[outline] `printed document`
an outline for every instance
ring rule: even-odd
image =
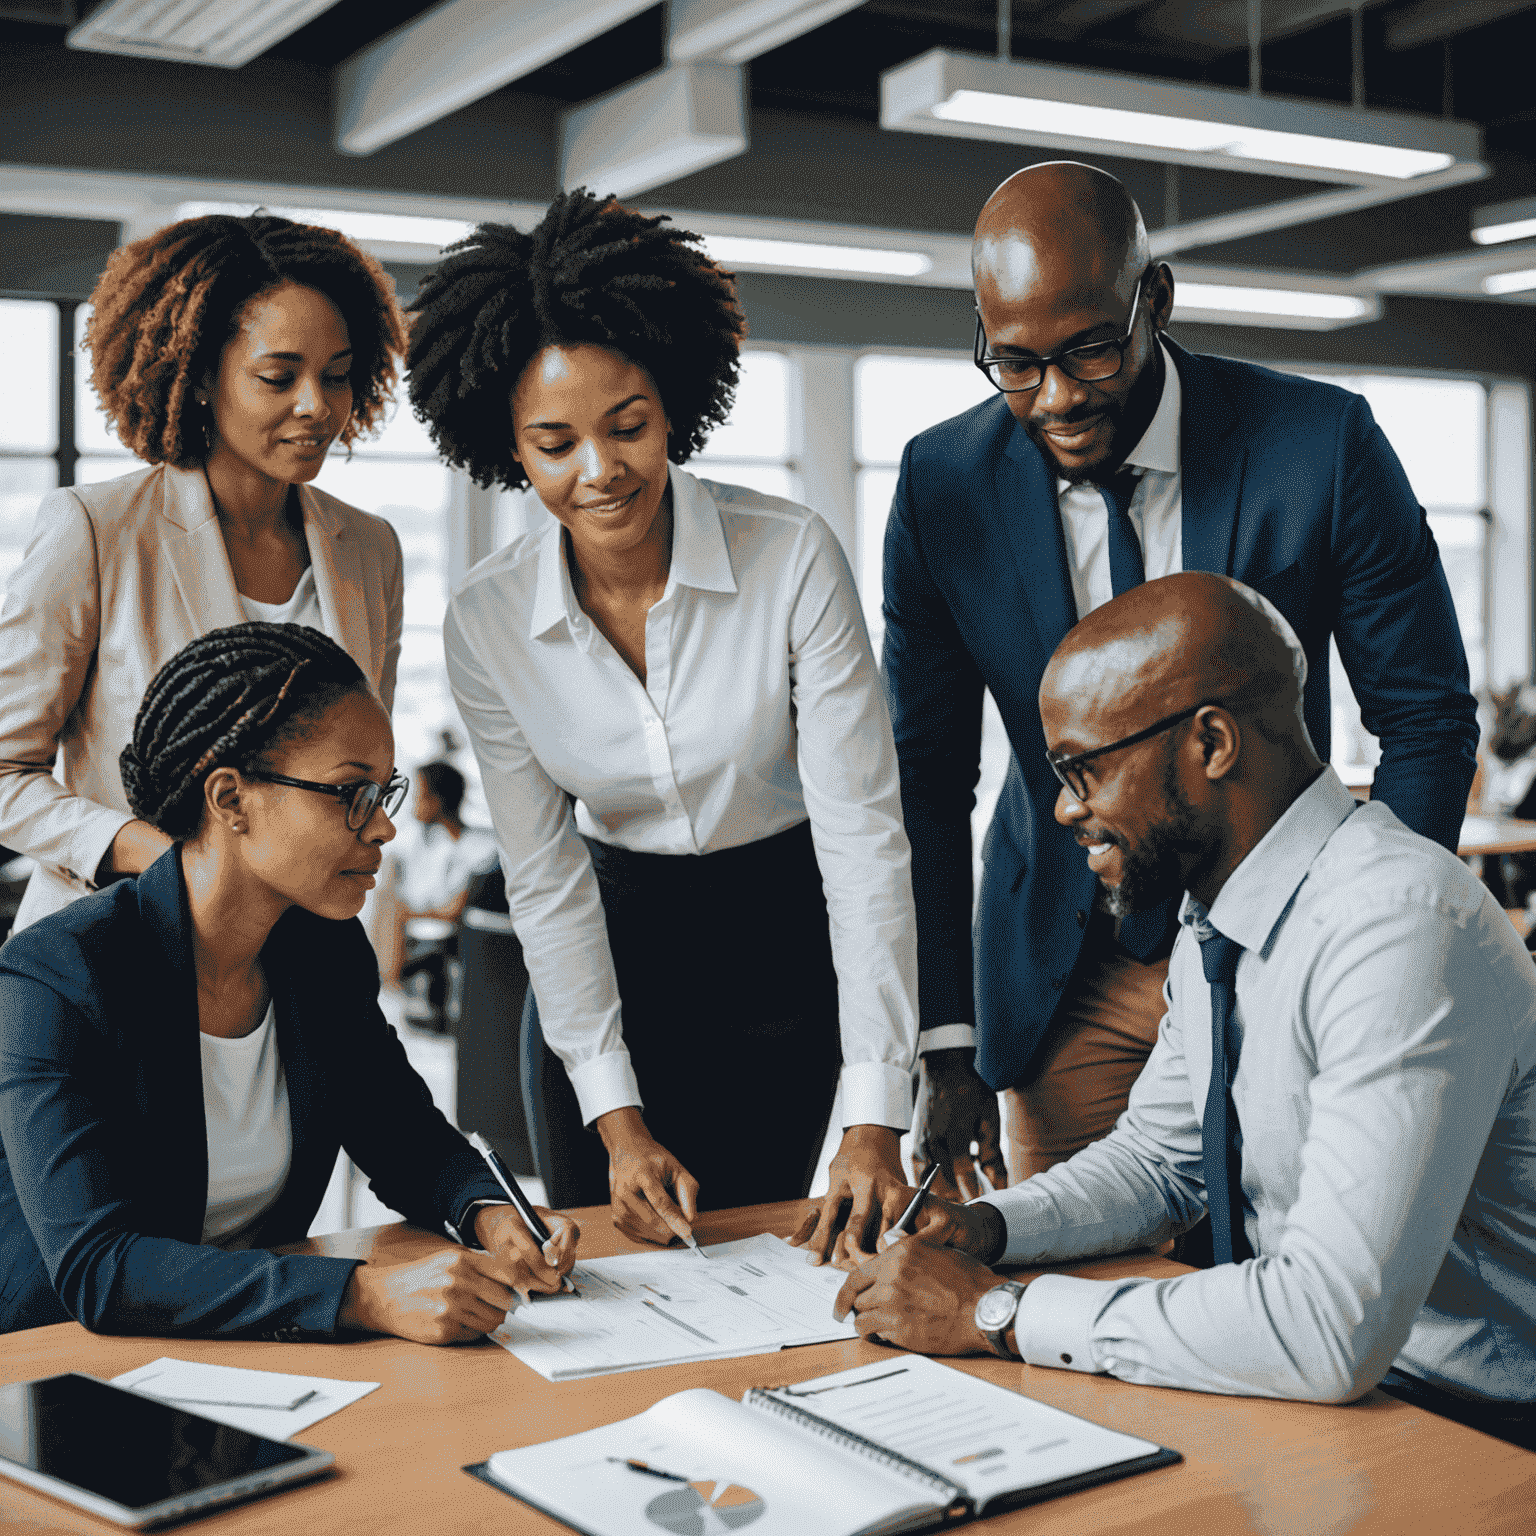
[[[513,1312],[490,1337],[550,1381],[561,1381],[685,1361],[765,1353],[795,1345],[857,1337],[854,1321],[834,1322],[831,1308],[846,1275],[830,1266],[808,1266],[805,1252],[772,1235],[707,1246],[707,1261],[685,1249],[669,1249],[579,1262],[572,1272],[578,1294],[541,1295]]]
[[[113,1378],[112,1384],[173,1404],[210,1419],[274,1439],[285,1440],[376,1390],[380,1383],[340,1380],[162,1358]]]

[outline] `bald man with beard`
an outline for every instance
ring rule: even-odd
[[[884,541],[884,666],[895,727],[918,922],[922,1073],[915,1129],[919,1168],[939,1161],[949,1193],[979,1193],[972,1143],[993,1186],[1006,1184],[997,1093],[1002,1090],[1011,1175],[1024,1178],[1070,1156],[1112,1127],[1155,1040],[1176,915],[1168,902],[1134,911],[1117,902],[1050,812],[1058,786],[1045,760],[1035,695],[1048,657],[1073,625],[1142,580],[1197,569],[1235,576],[1265,595],[1295,628],[1311,669],[1302,702],[1312,743],[1325,761],[1330,748],[1329,643],[1333,638],[1382,758],[1371,793],[1413,830],[1454,849],[1475,765],[1477,730],[1462,641],[1436,546],[1403,471],[1360,396],[1317,382],[1183,350],[1167,334],[1175,293],[1170,268],[1151,259],[1140,211],[1116,179],[1087,165],[1054,161],[1017,172],[988,201],[975,228],[976,358],[999,393],[908,443]],[[983,846],[984,876],[973,919],[970,835],[984,688],[993,694],[1012,748],[1007,778]]]
[[[860,1333],[927,1354],[984,1352],[1146,1384],[1326,1402],[1349,1402],[1377,1384],[1536,1449],[1536,968],[1489,892],[1452,854],[1406,828],[1384,803],[1358,804],[1314,749],[1303,713],[1308,664],[1293,630],[1257,592],[1227,578],[1191,572],[1144,583],[1095,611],[1069,632],[1045,671],[1038,702],[1057,793],[1054,818],[1122,908],[1139,912],[1182,895],[1159,1039],[1115,1129],[1065,1163],[965,1206],[929,1199],[916,1233],[855,1270],[838,1298],[837,1316],[856,1310]],[[1056,1275],[1000,1284],[988,1264],[1037,1265],[1154,1245],[1190,1228],[1209,1208],[1217,1265],[1175,1279],[1098,1281]]]

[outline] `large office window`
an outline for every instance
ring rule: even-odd
[[[4,299],[0,301],[0,346],[7,361],[0,375],[0,582],[4,581],[21,560],[41,498],[65,480],[61,480],[61,451],[67,453],[72,445],[61,441],[61,419],[66,413],[61,407],[60,307],[50,301]]]

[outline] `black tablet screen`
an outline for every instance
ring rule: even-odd
[[[198,1415],[80,1375],[66,1374],[37,1381],[0,1385],[0,1457],[136,1510],[305,1457],[307,1450],[207,1420]]]

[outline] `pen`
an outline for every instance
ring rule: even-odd
[[[632,1458],[621,1458],[609,1456],[605,1459],[612,1463],[620,1464],[635,1472],[680,1483],[687,1483],[692,1481],[685,1476],[654,1467],[640,1460]]]
[[[912,1223],[918,1213],[923,1201],[940,1169],[940,1165],[934,1161],[923,1179],[914,1196],[900,1217],[884,1235],[883,1241],[888,1245],[910,1232]]]
[[[506,1168],[499,1156],[478,1132],[468,1134],[467,1139],[482,1157],[518,1212],[528,1229],[542,1247],[551,1241],[551,1234]],[[563,1278],[564,1287],[568,1292],[576,1293],[576,1287],[568,1273]]]

